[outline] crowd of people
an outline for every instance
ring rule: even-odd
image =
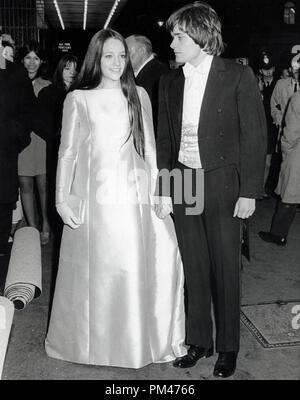
[[[201,1],[179,8],[169,17],[166,26],[172,37],[171,47],[174,52],[177,68],[171,69],[158,59],[148,38],[137,34],[125,38],[113,29],[102,29],[93,36],[81,66],[76,56],[68,53],[59,60],[53,78],[47,81],[41,74],[46,55],[36,42],[27,43],[18,51],[19,63],[13,62],[14,44],[11,38],[2,36],[0,67],[0,126],[0,254],[6,254],[13,212],[19,193],[26,223],[40,230],[41,245],[47,245],[51,234],[62,231],[58,271],[49,327],[45,343],[47,354],[52,357],[78,363],[137,368],[156,362],[174,361],[175,368],[193,367],[200,358],[211,356],[215,350],[219,355],[213,371],[215,376],[225,378],[234,374],[239,350],[240,330],[240,262],[242,222],[254,214],[256,200],[276,191],[281,196],[270,232],[260,232],[261,238],[281,245],[286,243],[288,229],[295,215],[299,194],[293,182],[298,178],[299,161],[296,167],[299,144],[300,94],[294,92],[298,77],[299,63],[294,59],[288,77],[274,82],[274,65],[268,53],[262,54],[258,80],[251,68],[221,57],[224,48],[219,17],[211,6]],[[214,340],[211,302],[214,306],[216,336]]]
[[[300,110],[298,97],[300,88],[299,83],[300,54],[295,55],[291,59],[289,68],[285,69],[287,75],[281,75],[280,80],[275,78],[276,68],[271,52],[263,52],[261,56],[258,80],[259,86],[263,100],[267,122],[268,142],[264,181],[264,187],[265,191],[262,198],[267,199],[275,195],[277,201],[269,231],[260,231],[259,235],[262,240],[281,246],[285,246],[287,242],[288,233],[296,215],[297,208],[300,202],[300,184],[299,173],[300,169],[299,156],[300,131],[298,123]]]

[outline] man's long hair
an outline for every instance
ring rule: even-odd
[[[144,158],[144,136],[142,114],[141,106],[135,83],[133,71],[130,61],[128,49],[124,38],[117,32],[111,29],[102,29],[93,36],[88,47],[86,55],[79,73],[71,86],[70,91],[77,89],[87,90],[97,88],[102,81],[101,60],[103,49],[103,45],[110,37],[121,41],[125,49],[125,65],[123,73],[120,79],[121,83],[121,88],[127,100],[128,104],[130,127],[130,131],[128,139],[132,134],[135,148],[140,157]]]
[[[220,55],[224,50],[224,45],[221,33],[221,22],[216,12],[211,6],[204,2],[197,1],[195,2],[184,6],[173,13],[168,19],[166,25],[168,31],[172,32],[175,26],[177,25],[179,29],[189,35],[200,47],[205,53],[212,55]]]

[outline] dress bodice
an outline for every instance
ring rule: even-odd
[[[121,89],[92,89],[84,92],[87,104],[88,116],[93,145],[94,148],[107,150],[120,147],[120,141],[124,141],[128,137],[129,131],[129,123],[127,101]]]

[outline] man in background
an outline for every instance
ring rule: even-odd
[[[269,176],[267,180],[266,185],[270,192],[274,192],[278,182],[279,175],[282,158],[281,149],[281,144],[280,140],[282,135],[285,124],[285,116],[289,102],[293,94],[299,90],[299,69],[300,65],[299,61],[300,53],[292,58],[289,70],[290,74],[290,78],[279,79],[276,84],[271,97],[271,113],[273,120],[278,132],[277,139],[276,151],[273,153],[271,163]]]
[[[259,86],[263,100],[265,112],[267,123],[267,152],[265,169],[264,178],[264,187],[265,191],[262,198],[268,198],[270,197],[268,192],[273,192],[274,188],[268,189],[266,185],[269,174],[271,163],[272,156],[275,152],[278,133],[278,129],[273,120],[271,113],[271,97],[277,81],[274,77],[275,67],[271,54],[267,52],[263,52],[260,56],[259,65],[260,78],[259,79]]]
[[[130,57],[136,80],[137,85],[143,87],[147,92],[150,98],[152,106],[154,128],[155,136],[156,136],[158,105],[158,86],[161,75],[169,71],[168,66],[159,60],[153,52],[152,43],[146,36],[138,35],[132,35],[126,38],[126,42],[128,46]]]

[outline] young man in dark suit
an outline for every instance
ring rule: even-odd
[[[219,354],[214,370],[214,376],[226,378],[234,373],[239,349],[240,325],[240,287],[241,221],[251,216],[255,210],[255,199],[262,195],[267,136],[264,110],[256,79],[250,68],[219,57],[223,50],[220,21],[215,11],[207,3],[195,2],[180,9],[172,14],[166,23],[173,39],[171,44],[177,63],[184,63],[184,67],[173,71],[162,77],[160,84],[157,147],[157,162],[161,177],[157,190],[161,198],[155,209],[158,217],[163,218],[172,211],[185,274],[186,296],[186,344],[190,346],[187,355],[174,361],[174,367],[185,368],[193,366],[201,357],[209,357],[213,352],[211,305],[213,300],[216,329],[216,350]],[[171,183],[166,180],[166,171],[175,177]],[[177,199],[183,185],[183,202]],[[191,199],[194,199],[195,208],[191,209]]]
[[[30,143],[30,133],[32,129],[32,117],[35,104],[35,97],[33,91],[31,82],[23,66],[15,64],[2,58],[0,65],[0,255],[5,255],[7,252],[7,245],[12,223],[12,212],[18,197],[18,171],[17,167],[18,153]]]
[[[137,85],[143,87],[149,95],[152,107],[154,128],[155,135],[156,135],[158,104],[158,90],[160,77],[169,70],[168,66],[158,59],[153,52],[152,43],[146,36],[138,35],[132,35],[126,38],[126,42],[128,46],[130,57],[134,72]]]

